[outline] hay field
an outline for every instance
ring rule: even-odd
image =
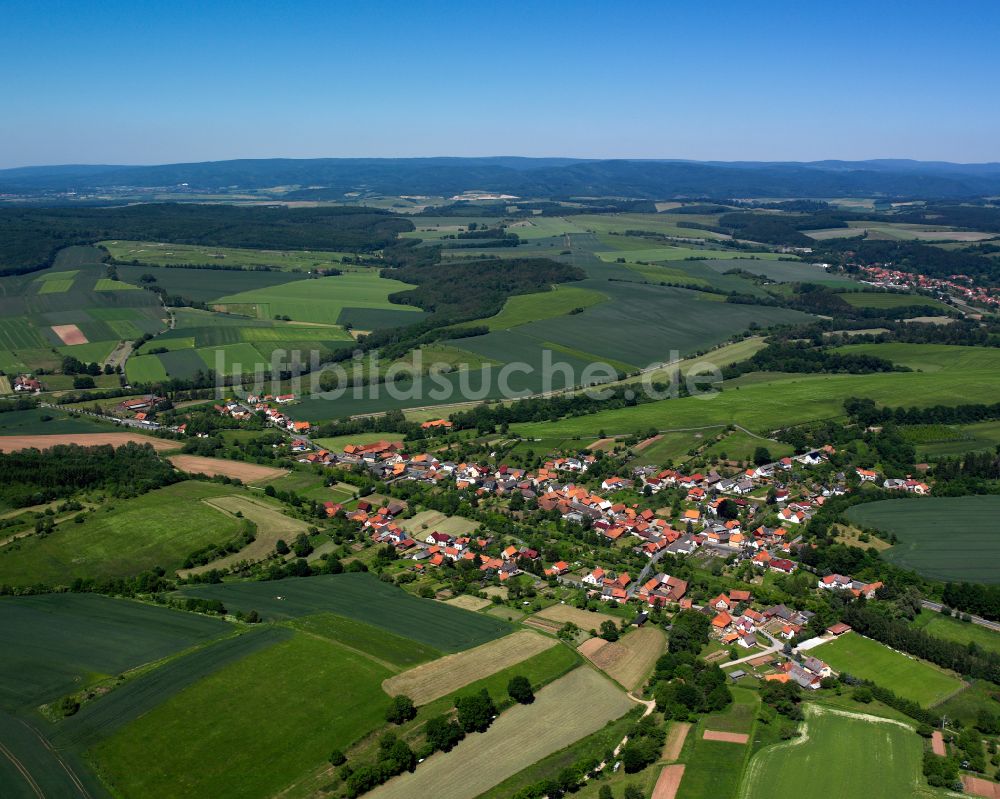
[[[609,620],[618,623],[618,618],[604,613],[587,611],[568,605],[558,604],[543,609],[534,615],[541,619],[559,623],[572,622],[583,630],[598,629],[603,622]]]
[[[520,631],[513,634],[481,645],[468,650],[441,658],[389,678],[381,685],[388,694],[394,696],[404,694],[410,697],[419,705],[449,694],[470,683],[517,664],[556,645],[556,640],[531,631]]]
[[[135,433],[118,432],[120,433],[92,433],[0,436],[0,452],[10,452],[30,448],[43,450],[54,446],[74,444],[85,447],[90,446],[110,445],[116,448],[130,442],[151,445],[156,451],[165,451],[179,448],[178,442],[155,438]]]
[[[243,496],[222,496],[203,499],[203,503],[234,517],[237,512],[257,525],[257,535],[253,542],[239,551],[195,568],[177,572],[180,576],[185,577],[214,569],[225,569],[242,561],[259,561],[269,556],[273,551],[278,540],[283,539],[287,542],[293,540],[298,534],[307,532],[309,527],[305,522],[288,517],[277,509],[255,499]]]
[[[193,474],[205,474],[209,476],[223,475],[232,478],[239,479],[245,483],[254,482],[277,478],[287,474],[287,470],[249,463],[216,458],[190,455],[185,454],[172,456],[168,459],[178,470]]]
[[[665,652],[666,636],[658,627],[644,626],[624,636],[616,642],[609,643],[592,652],[581,650],[594,664],[627,689],[633,690],[640,686],[651,671],[658,657]]]
[[[606,722],[624,715],[634,705],[619,688],[594,670],[582,666],[539,691],[533,704],[515,706],[502,713],[486,733],[469,736],[450,752],[434,754],[413,772],[399,776],[368,794],[371,799],[411,799],[415,797],[433,797],[437,799],[473,799],[521,770],[603,727]]]

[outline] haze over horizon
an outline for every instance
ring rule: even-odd
[[[974,0],[951,4],[945,19],[936,4],[849,3],[830,9],[783,2],[754,7],[728,2],[708,10],[643,2],[622,10],[594,2],[529,4],[388,3],[367,7],[313,2],[248,8],[229,0],[204,7],[186,0],[163,8],[112,1],[98,7],[71,5],[8,8],[0,35],[0,63],[9,77],[0,127],[0,168],[56,164],[157,164],[250,158],[485,156],[504,153],[533,157],[794,161],[902,158],[973,163],[1000,161],[1000,112],[995,82],[1000,60],[992,39],[1000,23],[1000,6]]]

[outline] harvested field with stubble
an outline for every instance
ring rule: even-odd
[[[557,640],[529,631],[521,631],[468,650],[441,658],[389,678],[382,683],[383,690],[393,696],[404,694],[410,697],[418,705],[426,703],[455,691],[463,686],[517,664],[556,645]]]
[[[272,479],[288,474],[287,470],[255,464],[216,458],[191,455],[177,455],[169,458],[172,464],[179,470],[192,474],[204,474],[210,476],[222,475],[249,483]]]
[[[472,799],[532,764],[598,730],[607,722],[623,715],[634,705],[619,688],[595,670],[588,667],[579,667],[541,690],[532,705],[517,705],[504,712],[485,733],[470,735],[450,752],[432,755],[412,773],[405,773],[367,794],[372,799],[412,799],[416,797],[433,797],[437,799]]]
[[[152,437],[134,433],[116,432],[114,433],[88,433],[68,434],[0,436],[0,452],[11,452],[31,448],[42,450],[56,446],[74,444],[86,447],[93,446],[110,445],[116,448],[130,442],[150,445],[159,452],[179,448],[177,442]]]
[[[572,622],[583,630],[598,629],[603,622],[609,620],[618,623],[618,618],[604,613],[587,611],[568,605],[557,604],[537,612],[534,617],[545,622],[557,622],[557,627],[566,622]]]
[[[599,668],[629,690],[634,690],[643,682],[652,669],[657,659],[665,650],[666,634],[657,627],[646,626],[629,633],[617,641],[602,646],[590,653],[581,648],[581,652]],[[582,646],[588,646],[589,641]]]

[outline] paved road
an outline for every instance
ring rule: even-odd
[[[1000,632],[1000,623],[987,620],[977,616],[971,615],[971,623],[985,627],[995,632]],[[940,612],[944,606],[940,603],[934,602],[927,600],[922,600],[922,608],[938,612]]]

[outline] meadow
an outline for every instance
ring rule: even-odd
[[[925,610],[913,620],[912,626],[922,630],[932,636],[966,645],[973,643],[982,650],[990,651],[1000,655],[1000,633],[985,627],[931,611]]]
[[[97,511],[85,513],[83,524],[64,520],[46,537],[29,536],[0,548],[0,584],[23,586],[41,583],[54,586],[67,585],[75,578],[103,578],[132,576],[152,567],[178,568],[189,553],[208,544],[222,544],[236,535],[240,525],[238,520],[198,500],[236,493],[238,489],[212,483],[187,481],[151,491],[133,499],[107,499]]]
[[[343,310],[351,308],[392,310],[407,313],[419,313],[418,309],[406,305],[392,304],[387,299],[389,294],[412,288],[408,284],[379,276],[375,269],[364,272],[353,272],[340,275],[293,282],[264,289],[230,294],[216,299],[215,303],[223,308],[230,305],[256,306],[258,318],[268,319],[281,315],[299,321],[338,324]],[[420,320],[421,316],[413,316],[414,323]]]
[[[592,669],[581,666],[539,691],[532,705],[516,705],[503,713],[485,733],[469,736],[450,752],[434,754],[411,774],[403,774],[371,792],[372,799],[394,799],[398,797],[433,796],[437,799],[472,799],[535,762],[600,729],[607,722],[623,715],[634,705],[618,687]]]
[[[346,749],[351,743],[383,724],[388,700],[379,685],[390,673],[380,663],[330,640],[299,633],[289,639],[252,654],[209,675],[171,697],[93,748],[90,753],[113,789],[134,798],[202,796],[236,797],[275,795],[305,771],[323,762],[333,748]],[[276,680],[295,689],[277,691]]]
[[[846,713],[810,703],[801,738],[763,748],[750,761],[738,795],[740,799],[796,799],[804,795],[821,795],[835,799],[850,799],[862,795],[871,799],[894,799],[905,796],[918,796],[925,787],[921,769],[923,743],[912,729],[900,723]]]
[[[456,652],[505,635],[513,629],[510,625],[496,618],[469,612],[431,600],[421,599],[380,581],[372,574],[347,573],[339,575],[327,575],[270,582],[251,582],[188,586],[181,589],[180,594],[220,600],[231,610],[257,610],[266,620],[291,619],[320,612],[333,612],[415,640],[445,652]]]
[[[102,241],[97,244],[107,250],[114,260],[129,262],[136,260],[143,264],[158,266],[171,266],[193,264],[250,267],[264,266],[287,271],[296,270],[309,271],[319,269],[340,268],[345,253],[321,251],[298,251],[266,250],[133,241]]]
[[[869,397],[883,404],[924,407],[939,404],[953,405],[959,402],[992,402],[996,394],[996,373],[985,370],[958,370],[933,373],[883,373],[867,375],[845,375],[759,374],[751,381],[724,384],[719,394],[664,400],[552,422],[515,424],[512,429],[523,437],[548,439],[582,437],[596,438],[601,430],[612,436],[653,429],[667,431],[737,423],[757,433],[765,433],[793,424],[844,417],[843,401],[850,397]]]
[[[887,500],[855,506],[847,512],[848,518],[858,526],[875,528],[897,536],[899,542],[883,553],[883,557],[895,564],[935,579],[1000,584],[1000,496],[984,495],[959,497],[931,497],[912,499]]]
[[[962,688],[963,683],[959,678],[929,663],[898,652],[878,642],[852,632],[814,648],[811,653],[831,666],[835,671],[870,680],[882,686],[889,687],[899,695],[916,702],[925,707],[929,707],[945,699]]]
[[[950,426],[942,425],[908,426],[900,429],[904,436],[917,446],[918,459],[960,455],[967,452],[993,450],[1000,445],[1000,421],[989,421],[963,425]]]
[[[531,322],[554,317],[566,315],[576,308],[584,308],[604,301],[608,298],[599,291],[563,284],[557,286],[551,291],[510,297],[498,315],[482,320],[491,331],[508,329]]]
[[[362,652],[366,655],[381,662],[393,671],[410,669],[428,661],[438,662],[443,654],[436,649],[408,637],[404,637],[356,620],[330,613],[320,613],[295,619],[290,623],[293,628],[334,641]]]

